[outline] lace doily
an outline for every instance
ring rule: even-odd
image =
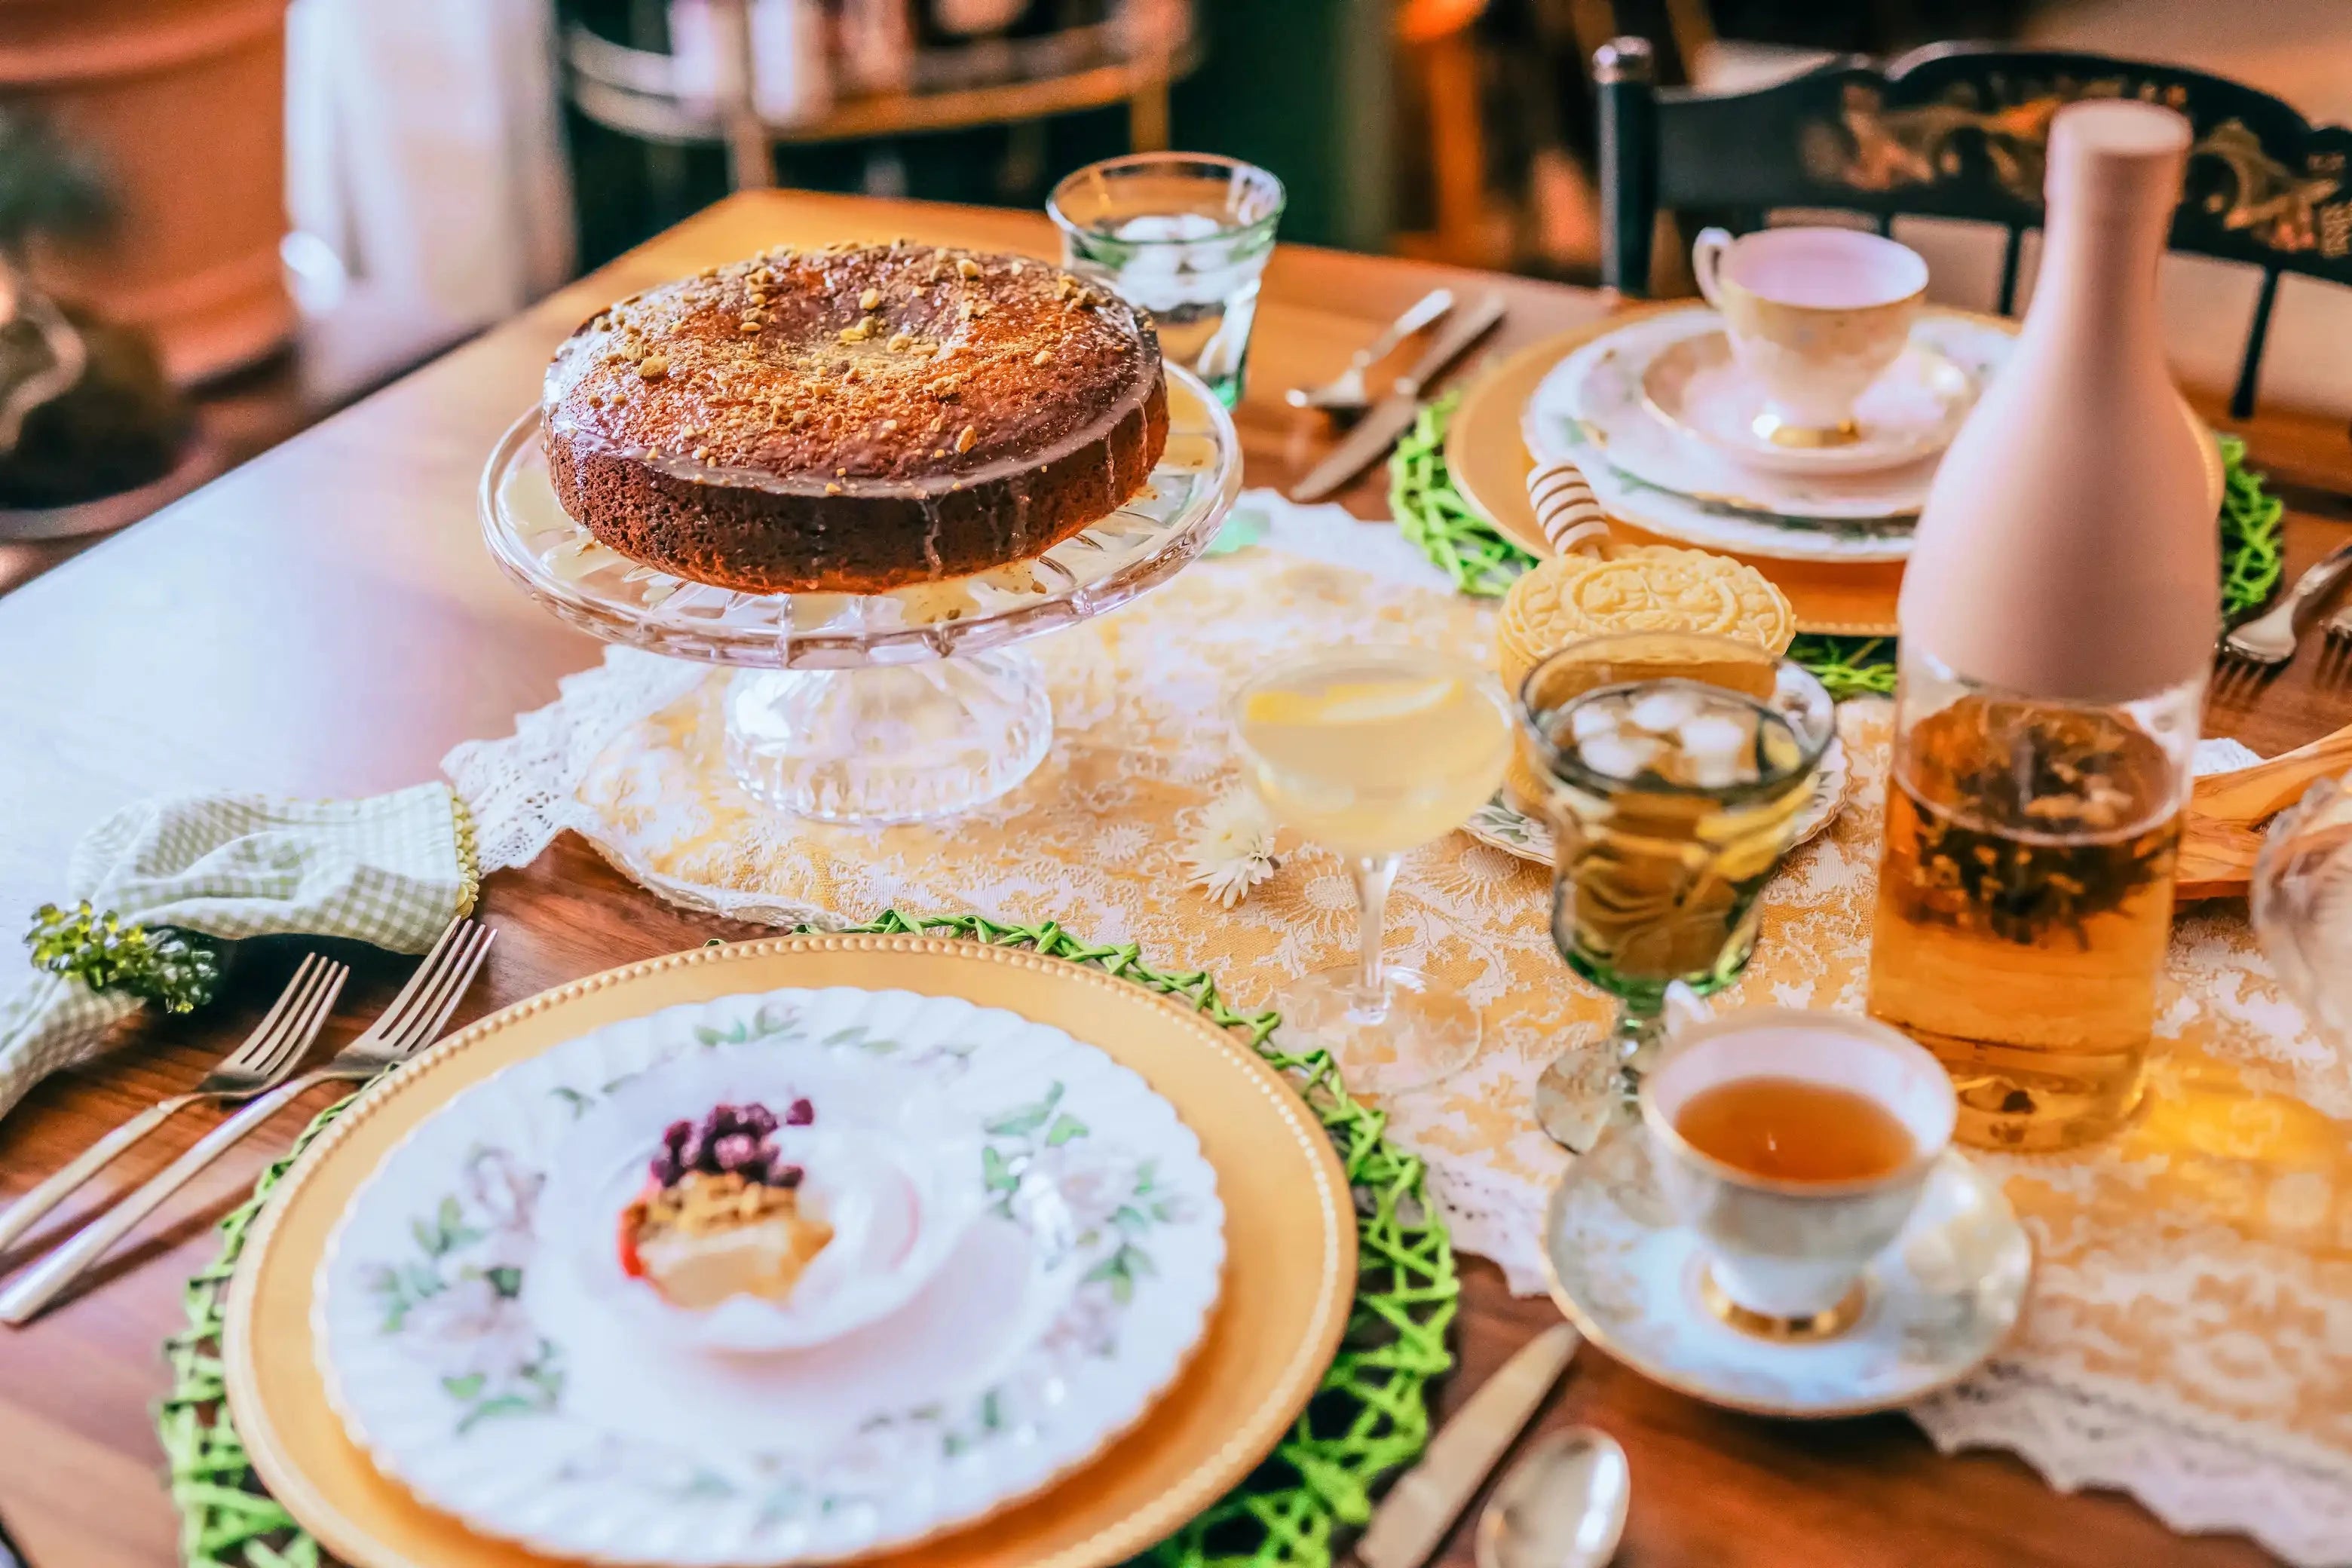
[[[1183,883],[1181,830],[1233,778],[1221,702],[1242,672],[1290,647],[1339,641],[1412,641],[1487,658],[1492,614],[1450,593],[1392,532],[1259,494],[1245,497],[1276,545],[1207,559],[1130,608],[1033,644],[1055,702],[1056,746],[1035,775],[1000,801],[950,824],[866,830],[791,823],[752,808],[729,780],[719,746],[724,674],[617,647],[504,740],[462,745],[444,764],[475,813],[483,869],[527,863],[565,828],[580,833],[631,878],[682,905],[771,923],[856,922],[887,908],[966,909],[1008,923],[1058,920],[1102,942],[1135,942],[1161,966],[1216,973],[1240,1006],[1263,1005],[1283,977],[1347,959],[1355,937],[1354,893],[1339,858],[1284,833],[1281,870],[1229,912]],[[2179,921],[2147,1116],[2111,1144],[2068,1156],[1989,1157],[2036,1240],[2035,1299],[2018,1341],[1986,1374],[1913,1412],[1940,1447],[1993,1446],[2019,1452],[2058,1486],[2123,1488],[2179,1530],[2242,1530],[2298,1565],[2352,1562],[2352,1065],[2323,1046],[2277,988],[2239,912]],[[1456,834],[1409,857],[1390,900],[1391,951],[1455,987],[1484,1011],[1487,1041],[1472,1070],[1391,1105],[1393,1138],[1422,1157],[1457,1247],[1493,1258],[1521,1294],[1542,1289],[1538,1243],[1543,1198],[1565,1159],[1527,1116],[1533,1078],[1564,1044],[1601,1030],[1609,1005],[1570,975],[1549,945],[1547,874]],[[1728,1001],[1859,1009],[1863,1004],[1888,706],[1857,701],[1841,710],[1856,783],[1841,822],[1795,855],[1772,887],[1756,963]]]

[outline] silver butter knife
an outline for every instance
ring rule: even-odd
[[[1362,1568],[1422,1568],[1561,1375],[1581,1342],[1574,1326],[1562,1322],[1526,1344],[1481,1386],[1432,1439],[1422,1459],[1398,1479],[1373,1513],[1352,1554]]]
[[[1446,327],[1423,356],[1319,464],[1291,489],[1291,499],[1302,502],[1318,501],[1331,495],[1383,456],[1415,420],[1423,389],[1502,320],[1507,305],[1501,294],[1492,292]]]

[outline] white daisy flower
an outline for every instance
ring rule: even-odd
[[[1235,786],[1202,807],[1182,849],[1182,858],[1192,873],[1187,885],[1199,886],[1228,910],[1240,902],[1253,887],[1273,876],[1281,864],[1273,852],[1275,824],[1260,799],[1245,786]]]

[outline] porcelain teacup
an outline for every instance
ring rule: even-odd
[[[1928,268],[1911,248],[1880,236],[1844,228],[1818,226],[1763,229],[1736,238],[1721,227],[1703,229],[1693,245],[1693,270],[1705,299],[1721,312],[1733,356],[1764,398],[1751,426],[1759,437],[1783,447],[1815,447],[1844,445],[1860,438],[1853,410],[1858,399],[1902,354],[1924,298]]]
[[[1759,1008],[1682,1022],[1639,1088],[1639,1104],[1660,1189],[1677,1219],[1696,1236],[1706,1265],[1701,1295],[1716,1314],[1752,1332],[1793,1339],[1833,1334],[1853,1321],[1863,1305],[1862,1272],[1901,1232],[1952,1135],[1958,1107],[1948,1077],[1932,1055],[1907,1037],[1867,1018],[1816,1010]],[[1897,1166],[1873,1176],[1841,1182],[1775,1180],[1727,1163],[1695,1147],[1676,1125],[1691,1098],[1717,1086],[1763,1077],[1794,1079],[1861,1094],[1895,1117],[1910,1138],[1910,1152]],[[1675,1011],[1686,1020],[1699,1012],[1686,1002]]]

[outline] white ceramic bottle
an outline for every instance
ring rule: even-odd
[[[1902,671],[1870,984],[1870,1010],[1933,1048],[1953,1074],[1962,1104],[1960,1137],[1982,1144],[2043,1149],[2085,1142],[2115,1129],[2137,1099],[2169,924],[2174,858],[2219,614],[2218,526],[2204,433],[2189,416],[2164,361],[2156,281],[2191,137],[2179,114],[2136,101],[2098,101],[2063,109],[2048,139],[2046,246],[2019,348],[1947,453],[1923,512],[1900,603]]]

